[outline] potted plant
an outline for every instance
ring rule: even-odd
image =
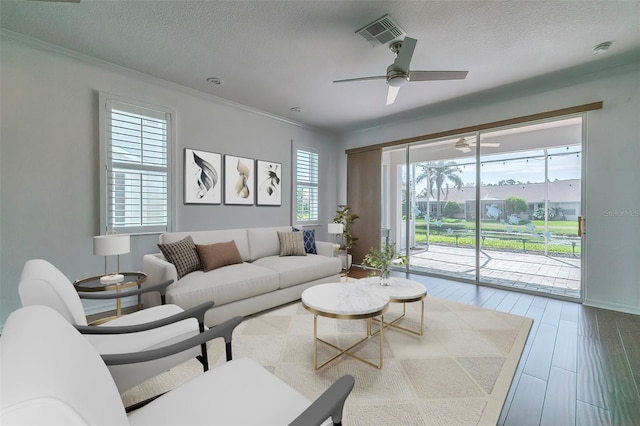
[[[395,265],[400,266],[404,265],[406,261],[406,256],[396,252],[396,246],[394,242],[386,245],[381,251],[372,247],[370,253],[366,254],[363,260],[363,264],[376,269],[380,277],[380,285],[385,286],[389,284],[389,278],[391,267]]]
[[[343,231],[341,235],[340,252],[340,257],[344,256],[343,265],[343,269],[349,271],[351,264],[351,256],[348,251],[353,247],[357,245],[358,238],[353,236],[350,231],[350,225],[354,223],[359,217],[359,216],[351,211],[351,207],[347,205],[338,205],[339,210],[336,211],[336,215],[333,220],[334,223],[339,223],[343,225]]]

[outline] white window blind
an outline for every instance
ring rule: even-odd
[[[105,172],[103,180],[105,193],[103,210],[105,231],[113,231],[124,233],[162,232],[169,229],[169,145],[171,116],[170,112],[147,108],[110,99],[105,100],[105,142],[104,146]]]
[[[319,219],[318,214],[318,154],[306,149],[297,149],[296,154],[296,219],[297,223],[317,223]]]

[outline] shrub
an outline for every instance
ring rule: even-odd
[[[446,217],[452,218],[454,215],[460,213],[461,209],[460,205],[455,201],[447,201],[443,209],[443,215]]]
[[[526,200],[520,197],[511,196],[505,199],[505,212],[507,217],[513,214],[518,215],[523,212],[527,211],[528,207]]]

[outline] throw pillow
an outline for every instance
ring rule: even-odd
[[[196,249],[203,267],[203,271],[206,272],[228,265],[243,263],[243,261],[234,240],[228,242],[224,242],[207,245],[196,245]]]
[[[298,232],[285,232],[279,231],[277,232],[280,243],[280,256],[307,256],[304,248],[304,242],[302,233]]]
[[[315,230],[303,230],[303,240],[304,244],[305,252],[309,254],[317,254],[317,251],[315,237]],[[300,232],[301,230],[297,228],[293,227],[293,232]]]
[[[174,243],[158,244],[159,248],[167,260],[176,267],[178,279],[191,272],[203,269],[194,243],[190,235],[183,239]]]

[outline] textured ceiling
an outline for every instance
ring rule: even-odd
[[[336,132],[360,128],[415,113],[435,104],[535,79],[575,75],[640,60],[640,1],[294,1],[82,0],[78,3],[14,0],[0,0],[1,25],[3,29],[18,33],[283,117]],[[385,106],[386,86],[384,80],[337,84],[331,80],[384,74],[395,57],[386,47],[372,47],[354,31],[386,14],[390,14],[407,33],[418,41],[411,65],[412,70],[469,70],[467,79],[459,81],[413,82],[402,88],[394,105]],[[602,41],[614,41],[611,50],[595,56],[591,48]],[[206,82],[207,77],[220,77],[225,84],[216,86]],[[302,112],[291,112],[290,107],[302,107]]]

